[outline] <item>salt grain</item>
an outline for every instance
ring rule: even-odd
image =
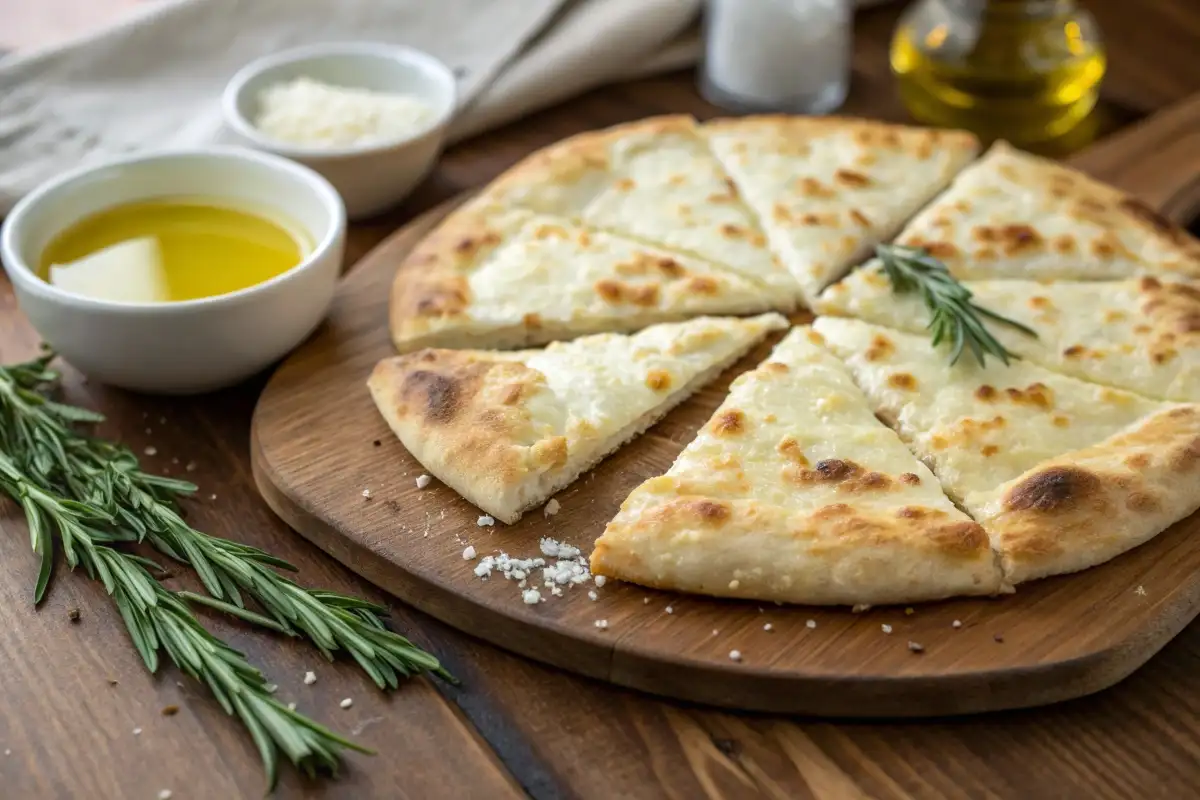
[[[172,791],[168,789],[164,789],[159,792],[157,796],[159,800],[171,800],[172,795]]]
[[[668,615],[673,614],[673,607],[669,605],[665,608],[665,613],[670,614]]]
[[[185,470],[189,472],[195,471],[197,465],[195,461],[189,461],[185,466]]]
[[[473,560],[476,556],[476,548],[473,546],[467,546],[463,551],[462,556],[464,560]]]
[[[432,479],[428,474],[422,474],[415,479],[415,484],[418,489],[424,489],[431,483]]]
[[[135,727],[132,732],[134,736],[140,736],[142,732],[142,728],[138,727]]]

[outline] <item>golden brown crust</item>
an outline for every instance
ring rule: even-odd
[[[968,497],[968,505],[989,534],[1001,557],[1006,579],[1013,584],[1050,575],[1078,571],[1104,562],[1146,541],[1200,507],[1200,405],[1188,404],[1158,412],[1099,444],[1044,463],[1000,487],[986,504]]]
[[[822,605],[888,604],[938,599],[958,595],[990,595],[1004,590],[985,533],[977,523],[950,518],[944,510],[907,506],[896,511],[874,512],[837,502],[808,512],[792,511],[748,499],[728,500],[686,493],[687,486],[668,475],[648,482],[654,497],[631,495],[597,542],[590,561],[592,572],[661,589],[692,592],[717,596]]]
[[[802,137],[835,131],[848,133],[858,143],[867,148],[884,150],[893,149],[904,151],[923,159],[931,157],[935,149],[973,153],[979,149],[979,139],[967,131],[922,128],[850,117],[824,116],[755,115],[737,118],[726,118],[707,121],[700,126],[703,132],[749,131],[762,130],[797,139],[798,146],[802,145]]]

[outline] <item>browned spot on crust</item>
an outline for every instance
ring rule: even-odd
[[[505,388],[501,397],[502,404],[507,405],[516,405],[521,399],[524,393],[524,385],[520,383],[512,383]]]
[[[1139,470],[1147,468],[1150,463],[1150,457],[1145,453],[1138,452],[1127,456],[1124,460],[1125,465],[1134,470]]]
[[[727,238],[744,238],[747,233],[746,229],[736,225],[728,223],[720,225],[720,231],[723,236]]]
[[[1047,298],[1043,296],[1034,296],[1029,299],[1028,304],[1032,309],[1043,310],[1052,308],[1053,306],[1052,302]]]
[[[415,370],[405,377],[401,393],[406,399],[416,396],[421,400],[419,404],[423,409],[423,416],[429,423],[445,424],[452,420],[457,413],[460,403],[460,385],[455,379],[436,372],[425,370]]]
[[[727,193],[732,197],[736,198],[738,195],[738,189],[736,184],[733,179],[729,177],[723,179],[725,184]]]
[[[1074,253],[1077,247],[1074,237],[1068,234],[1064,234],[1055,238],[1053,245],[1055,250],[1061,254],[1068,255]]]
[[[1154,363],[1161,365],[1174,358],[1178,355],[1177,351],[1173,348],[1167,347],[1153,352],[1151,356]]]
[[[990,457],[994,455],[999,452],[999,448],[994,445],[986,445],[980,450],[981,454],[985,457]]]
[[[832,198],[835,194],[831,189],[825,186],[817,179],[810,177],[803,177],[797,181],[799,192],[806,197],[823,198]]]
[[[1064,428],[1069,427],[1070,421],[1067,417],[1060,415],[1055,415],[1052,419],[1052,423],[1057,427]]]
[[[1159,498],[1150,492],[1142,491],[1134,491],[1129,494],[1126,499],[1126,505],[1130,510],[1147,513],[1157,511],[1162,507]]]
[[[465,289],[457,287],[445,286],[422,286],[415,298],[415,305],[418,316],[449,316],[462,313],[466,309],[468,302]]]
[[[634,180],[628,177],[624,177],[617,180],[614,184],[615,188],[620,191],[628,191],[634,189],[636,184]]]
[[[826,459],[818,462],[814,473],[814,480],[835,481],[843,480],[858,472],[862,471],[861,467],[853,462],[837,459]]]
[[[857,209],[852,209],[848,212],[851,219],[858,224],[864,227],[869,227],[871,223],[869,219],[862,212]]]
[[[865,358],[869,361],[875,361],[883,359],[891,355],[895,350],[894,343],[889,339],[881,334],[876,334],[873,338],[868,348],[865,353]]]
[[[915,247],[922,248],[935,258],[940,259],[948,259],[956,257],[959,253],[959,249],[952,243],[948,241],[932,240],[920,238],[916,238],[908,242],[910,246]]]
[[[793,466],[785,467],[784,476],[786,480],[803,485],[818,483],[827,484],[836,484],[839,492],[860,493],[888,489],[893,481],[887,476],[878,472],[868,472],[861,466],[852,461],[839,459],[825,459],[817,462],[813,469],[798,469]]]
[[[597,282],[594,287],[596,291],[604,301],[613,304],[620,303],[623,294],[622,291],[623,284],[617,281],[608,279],[604,279]]]
[[[888,384],[895,388],[910,391],[915,391],[917,387],[917,381],[914,376],[908,373],[894,373],[888,376]]]
[[[550,224],[541,224],[534,233],[534,238],[541,240],[555,237],[564,239],[568,238],[568,233],[566,229],[560,225]]]
[[[1020,405],[1025,404],[1034,406],[1043,409],[1050,409],[1053,405],[1053,393],[1048,387],[1038,381],[1022,389],[1015,387],[1010,387],[1005,390],[1008,397],[1013,403]]]
[[[730,514],[730,508],[726,505],[722,503],[705,499],[693,501],[689,506],[696,516],[707,522],[714,523],[722,521],[728,518]]]
[[[609,279],[602,279],[595,284],[594,289],[605,302],[612,304],[627,303],[638,306],[645,307],[657,305],[659,300],[659,289],[658,284],[632,285]]]
[[[785,436],[778,444],[776,450],[783,456],[791,462],[801,467],[807,467],[810,463],[804,454],[800,445],[792,436]]]
[[[919,476],[914,473],[904,473],[899,476],[900,483],[911,485],[920,485],[921,481]]]
[[[789,368],[787,365],[780,362],[769,361],[762,365],[764,370],[781,374],[789,373]]]
[[[719,291],[719,285],[713,278],[706,276],[695,276],[689,282],[687,287],[689,291],[698,294],[711,295],[715,296]]]
[[[663,370],[650,370],[647,375],[645,383],[647,387],[655,391],[663,391],[669,389],[671,385],[671,378],[670,374]]]
[[[810,226],[817,226],[821,224],[821,219],[819,215],[810,212],[803,214],[800,218],[800,222],[805,225]]]
[[[971,521],[966,521],[937,526],[929,534],[940,550],[948,554],[971,558],[975,557],[989,546],[987,534],[979,524]]]
[[[990,385],[984,384],[977,388],[974,394],[976,398],[982,401],[991,401],[995,399],[997,395],[997,390]]]
[[[657,259],[656,266],[664,276],[674,279],[682,276],[686,270],[675,259],[668,257],[662,257]]]
[[[1082,345],[1076,344],[1068,347],[1063,350],[1063,355],[1068,358],[1080,358],[1085,354],[1086,350]]]
[[[537,313],[531,312],[525,314],[522,319],[524,326],[528,328],[535,329],[542,327],[542,319]]]
[[[845,169],[838,169],[834,175],[834,179],[845,186],[859,188],[869,186],[872,182],[869,177],[861,173]]]
[[[1193,439],[1189,444],[1171,453],[1169,466],[1173,471],[1182,472],[1191,470],[1200,460],[1200,439]],[[1192,411],[1187,408],[1176,409],[1186,414]]]
[[[1008,490],[1004,503],[1007,508],[1016,511],[1034,511],[1044,513],[1053,513],[1074,508],[1102,494],[1104,490],[1103,483],[1096,475],[1077,467],[1056,466],[1034,473]]]
[[[568,460],[568,449],[566,437],[561,436],[555,436],[535,443],[531,449],[531,457],[534,463],[544,466],[553,467],[561,467]]]
[[[772,215],[775,220],[779,222],[786,222],[791,219],[791,215],[787,207],[782,204],[777,202],[772,206]]]
[[[720,435],[736,435],[745,432],[745,415],[740,409],[728,409],[715,417],[712,424],[712,429],[715,434]]]

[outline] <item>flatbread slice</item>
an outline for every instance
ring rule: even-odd
[[[874,245],[895,235],[906,221],[942,189],[978,153],[978,142],[970,133],[914,128],[868,121],[837,118],[764,116],[719,120],[702,128],[713,150],[765,227],[771,245],[800,284],[806,303],[811,304],[823,288],[867,257]]]
[[[945,263],[955,276],[966,279],[1005,278],[1095,280],[1121,279],[1147,274],[1192,278],[1200,277],[1200,242],[1135,198],[1058,163],[1020,151],[999,141],[979,160],[961,172],[944,194],[912,220],[897,239],[902,244],[925,247]]]
[[[726,400],[665,475],[648,480],[634,490],[596,543],[590,562],[592,572],[654,587],[729,597],[810,604],[848,605],[912,602],[962,595],[991,594],[1005,590],[985,533],[945,497],[931,472],[911,454],[895,433],[880,423],[842,364],[817,344],[809,328],[796,328],[779,344],[766,363],[736,379]]]
[[[604,334],[553,344],[542,350],[507,352],[429,349],[380,361],[367,382],[376,405],[401,442],[427,470],[491,516],[508,523],[516,522],[525,510],[541,504],[609,454],[647,428],[771,332],[788,327],[785,319],[775,313],[747,319],[701,317],[684,323],[655,325],[632,335]]]
[[[703,314],[754,314],[781,306],[780,299],[757,284],[712,264],[558,218],[526,211],[499,208],[480,202],[457,211],[411,252],[395,277],[391,298],[390,325],[394,343],[402,353],[426,347],[457,347],[516,348],[605,331],[632,331],[660,322],[684,319]]]
[[[832,351],[844,359],[877,411],[934,470],[946,491],[988,531],[994,549],[1000,553],[1006,580],[1012,584],[1098,565],[1144,542],[1200,507],[1200,405],[1156,402],[1134,394],[1064,376],[1022,360],[1005,365],[991,358],[983,368],[965,359],[951,367],[945,351],[932,349],[927,336],[904,333],[852,319],[821,317],[813,324]]]
[[[767,247],[767,239],[753,213],[743,203],[735,187],[700,136],[695,120],[685,114],[652,118],[574,136],[535,153],[500,176],[485,191],[486,199],[499,205],[524,207],[539,213],[568,217],[599,228],[715,262],[788,298],[794,307],[799,288],[792,276]]]
[[[988,329],[1008,350],[1053,371],[1163,399],[1200,403],[1200,282],[1174,281],[1146,277],[1121,281],[1078,281],[1044,282],[1025,280],[963,281],[978,305],[1033,328],[1039,336],[1031,337],[1006,325],[987,322]],[[819,313],[850,316],[916,333],[926,330],[930,317],[919,294],[895,294],[888,279],[877,262],[855,272],[824,292],[816,307]]]

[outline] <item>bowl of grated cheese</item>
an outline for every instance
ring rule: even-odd
[[[456,81],[451,69],[433,56],[412,48],[381,43],[355,42],[310,45],[287,50],[251,62],[231,79],[222,98],[226,128],[240,144],[284,156],[312,168],[328,179],[342,196],[351,219],[378,214],[404,199],[434,167],[443,145],[446,128],[456,108]]]

